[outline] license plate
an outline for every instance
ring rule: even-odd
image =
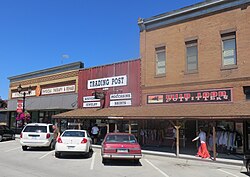
[[[74,149],[76,147],[74,146],[68,146],[68,149]]]
[[[128,153],[128,149],[117,149],[117,152]]]

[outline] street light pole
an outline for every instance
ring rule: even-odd
[[[23,108],[22,112],[25,113],[25,107],[26,95],[27,93],[30,94],[32,90],[31,87],[32,86],[29,86],[26,94],[26,91],[23,91],[23,106],[22,110]],[[23,89],[21,85],[21,83],[17,88],[17,89],[19,93],[20,95]]]

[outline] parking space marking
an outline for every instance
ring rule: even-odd
[[[16,142],[15,140],[11,141],[4,141],[0,143],[1,144],[6,144]]]
[[[94,152],[93,151],[92,159],[91,163],[90,170],[93,170],[94,169],[94,165],[95,157],[96,153]]]
[[[164,176],[166,177],[170,177],[169,176],[157,167],[148,160],[146,159],[144,160],[159,172]]]
[[[39,159],[42,159],[48,155],[54,152],[54,151],[55,150],[51,151],[40,157]]]
[[[232,176],[236,177],[240,177],[229,172],[225,171],[221,169],[218,169],[218,171],[220,171]]]
[[[5,151],[5,152],[9,152],[14,150],[21,149],[21,147],[17,147],[17,148],[10,149]]]

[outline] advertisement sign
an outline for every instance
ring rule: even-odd
[[[123,76],[119,76],[104,78],[96,79],[92,80],[88,80],[87,88],[90,89],[103,88],[112,87],[123,86],[127,85],[127,76],[125,75],[121,75]]]
[[[85,102],[90,101],[100,101],[100,99],[95,99],[95,96],[85,96],[87,97],[83,97],[83,101]]]
[[[25,92],[18,93],[20,92],[13,92],[12,94],[12,98],[19,98],[23,97],[23,93]],[[25,94],[26,97],[35,96],[36,95],[36,91],[34,90],[32,90],[29,94],[28,91],[25,91],[26,95]]]
[[[100,102],[85,102],[84,104],[83,102],[83,107],[87,108],[94,107],[100,107],[100,105],[101,107]]]
[[[74,92],[75,90],[75,85],[71,85],[67,86],[65,86],[50,88],[44,89],[43,88],[41,93],[42,95],[55,94],[59,93]]]
[[[123,99],[131,99],[132,98],[132,94],[130,93],[123,93],[121,94],[111,94],[110,96],[110,100]]]
[[[17,113],[19,113],[23,112],[23,100],[17,100]]]
[[[117,101],[110,101],[110,106],[114,106],[112,107],[119,106],[131,106],[132,105],[132,101],[130,100],[121,100]]]
[[[147,103],[150,104],[159,104],[164,103],[162,104],[182,103],[210,103],[227,102],[231,102],[232,100],[232,89],[230,88],[226,88],[228,89],[221,89],[203,90],[197,91],[181,92],[177,92],[161,94],[149,95],[147,97]]]

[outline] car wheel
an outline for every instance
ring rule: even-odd
[[[61,153],[59,152],[55,152],[55,156],[56,158],[60,158],[61,157]]]
[[[1,134],[0,137],[0,143],[3,139],[3,136]]]
[[[102,162],[103,164],[107,163],[107,159],[103,158],[102,157]]]
[[[27,151],[27,146],[22,146],[23,151]]]
[[[140,163],[139,159],[134,159],[134,162],[135,164],[139,164]]]
[[[53,141],[52,141],[49,146],[48,149],[49,151],[50,149],[50,151],[54,149],[54,146]]]

